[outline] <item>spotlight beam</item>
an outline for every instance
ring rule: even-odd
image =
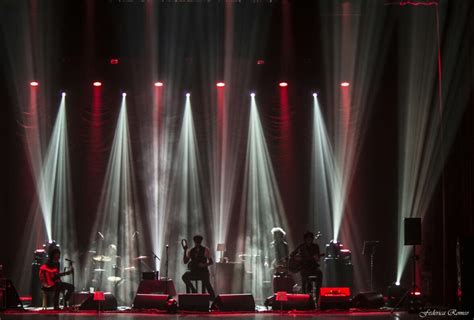
[[[91,243],[97,243],[97,252],[106,252],[112,256],[119,256],[121,266],[131,266],[135,264],[133,258],[137,256],[143,243],[137,235],[137,231],[141,231],[142,227],[138,212],[136,197],[136,192],[131,145],[127,113],[126,95],[123,93],[117,125],[108,164],[97,216],[91,236]],[[133,283],[139,280],[138,276],[130,275],[130,281],[116,289],[107,279],[97,284],[101,290],[114,291],[123,302],[131,302],[128,294],[134,290]],[[116,274],[113,265],[119,261],[107,264],[106,269],[108,274]],[[97,232],[103,233],[108,241],[95,242]]]
[[[287,223],[284,209],[264,135],[258,111],[254,94],[251,95],[250,119],[248,137],[244,187],[245,202],[242,208],[245,217],[245,221],[241,221],[241,233],[245,236],[239,241],[241,245],[240,250],[251,255],[260,255],[269,256],[271,236],[270,231],[271,227],[276,226],[280,226],[287,230]],[[255,258],[252,262],[253,277],[251,285],[251,291],[259,297],[263,297],[262,282],[266,280],[264,267],[256,259]]]

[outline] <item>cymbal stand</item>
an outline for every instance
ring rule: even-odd
[[[416,253],[416,245],[413,245],[413,253],[412,260],[413,258],[412,269],[413,267],[412,273],[413,271],[412,280],[412,286],[410,289],[406,290],[405,294],[403,295],[393,309],[392,308],[391,314],[392,314],[401,307],[403,303],[410,294],[414,295],[417,290],[418,292],[418,288],[416,284],[416,269],[418,257]]]

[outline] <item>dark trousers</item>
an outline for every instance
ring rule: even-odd
[[[215,293],[209,279],[209,273],[206,269],[206,271],[188,271],[183,274],[182,279],[186,285],[186,292],[189,293],[197,293],[197,289],[194,286],[191,281],[195,280],[199,280],[202,281],[202,285],[207,291],[210,295],[211,299],[215,299]]]
[[[301,271],[302,283],[302,287],[303,293],[312,293],[312,281],[315,281],[316,293],[317,297],[319,297],[319,289],[321,288],[322,284],[322,273],[320,269],[316,269],[314,270],[303,270]],[[314,280],[310,279],[310,277],[316,277],[316,279]]]
[[[60,292],[64,292],[64,305],[68,307],[70,298],[74,291],[74,287],[72,284],[64,282],[59,282],[53,287],[55,288],[54,295],[54,306],[56,310],[59,306],[59,296]]]

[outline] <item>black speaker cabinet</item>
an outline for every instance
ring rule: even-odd
[[[137,294],[135,297],[133,304],[133,308],[136,309],[152,309],[167,310],[168,308],[167,304],[170,297],[169,295],[159,294]]]
[[[240,311],[255,312],[255,303],[254,298],[252,294],[219,294],[213,304],[213,309],[221,311]]]
[[[105,299],[104,301],[95,301],[94,298],[94,294],[91,293],[84,302],[80,305],[79,310],[94,310],[109,311],[113,311],[117,309],[117,301],[114,295],[108,292],[107,291],[104,295]]]
[[[474,310],[474,258],[472,253],[474,252],[474,236],[463,236],[459,238],[460,242],[460,258],[459,265],[461,273],[461,304],[462,310],[467,310],[473,312]]]
[[[384,300],[383,295],[379,293],[375,292],[361,292],[352,299],[352,307],[357,308],[373,309],[377,309],[383,307],[385,303]]]
[[[274,295],[271,299],[270,305],[272,306],[272,310],[278,311],[279,310],[315,310],[315,302],[309,294],[287,294],[286,297],[287,301],[276,301],[277,295]]]
[[[208,312],[209,308],[210,294],[199,294],[195,293],[193,294],[178,294],[178,305],[180,310]]]
[[[404,221],[404,244],[407,245],[421,245],[421,218],[405,218]]]
[[[19,298],[19,296],[16,289],[13,284],[11,280],[4,278],[0,278],[0,287],[1,291],[0,293],[1,297],[0,297],[2,301],[0,301],[0,310],[3,309],[12,309],[23,308],[23,305]]]

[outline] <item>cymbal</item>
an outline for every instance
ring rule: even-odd
[[[129,266],[131,267],[126,267],[122,269],[125,271],[135,271],[136,269],[136,267],[134,266]]]
[[[109,262],[113,259],[111,257],[103,255],[97,255],[92,258],[94,261],[101,262],[101,261],[104,262]]]
[[[133,258],[133,260],[143,260],[148,258],[148,256],[140,256]]]
[[[117,276],[110,276],[106,279],[108,279],[108,281],[113,282],[118,282],[122,280],[122,278]]]
[[[238,257],[240,258],[255,257],[259,257],[262,255],[256,254],[258,255],[246,254],[239,254]]]

